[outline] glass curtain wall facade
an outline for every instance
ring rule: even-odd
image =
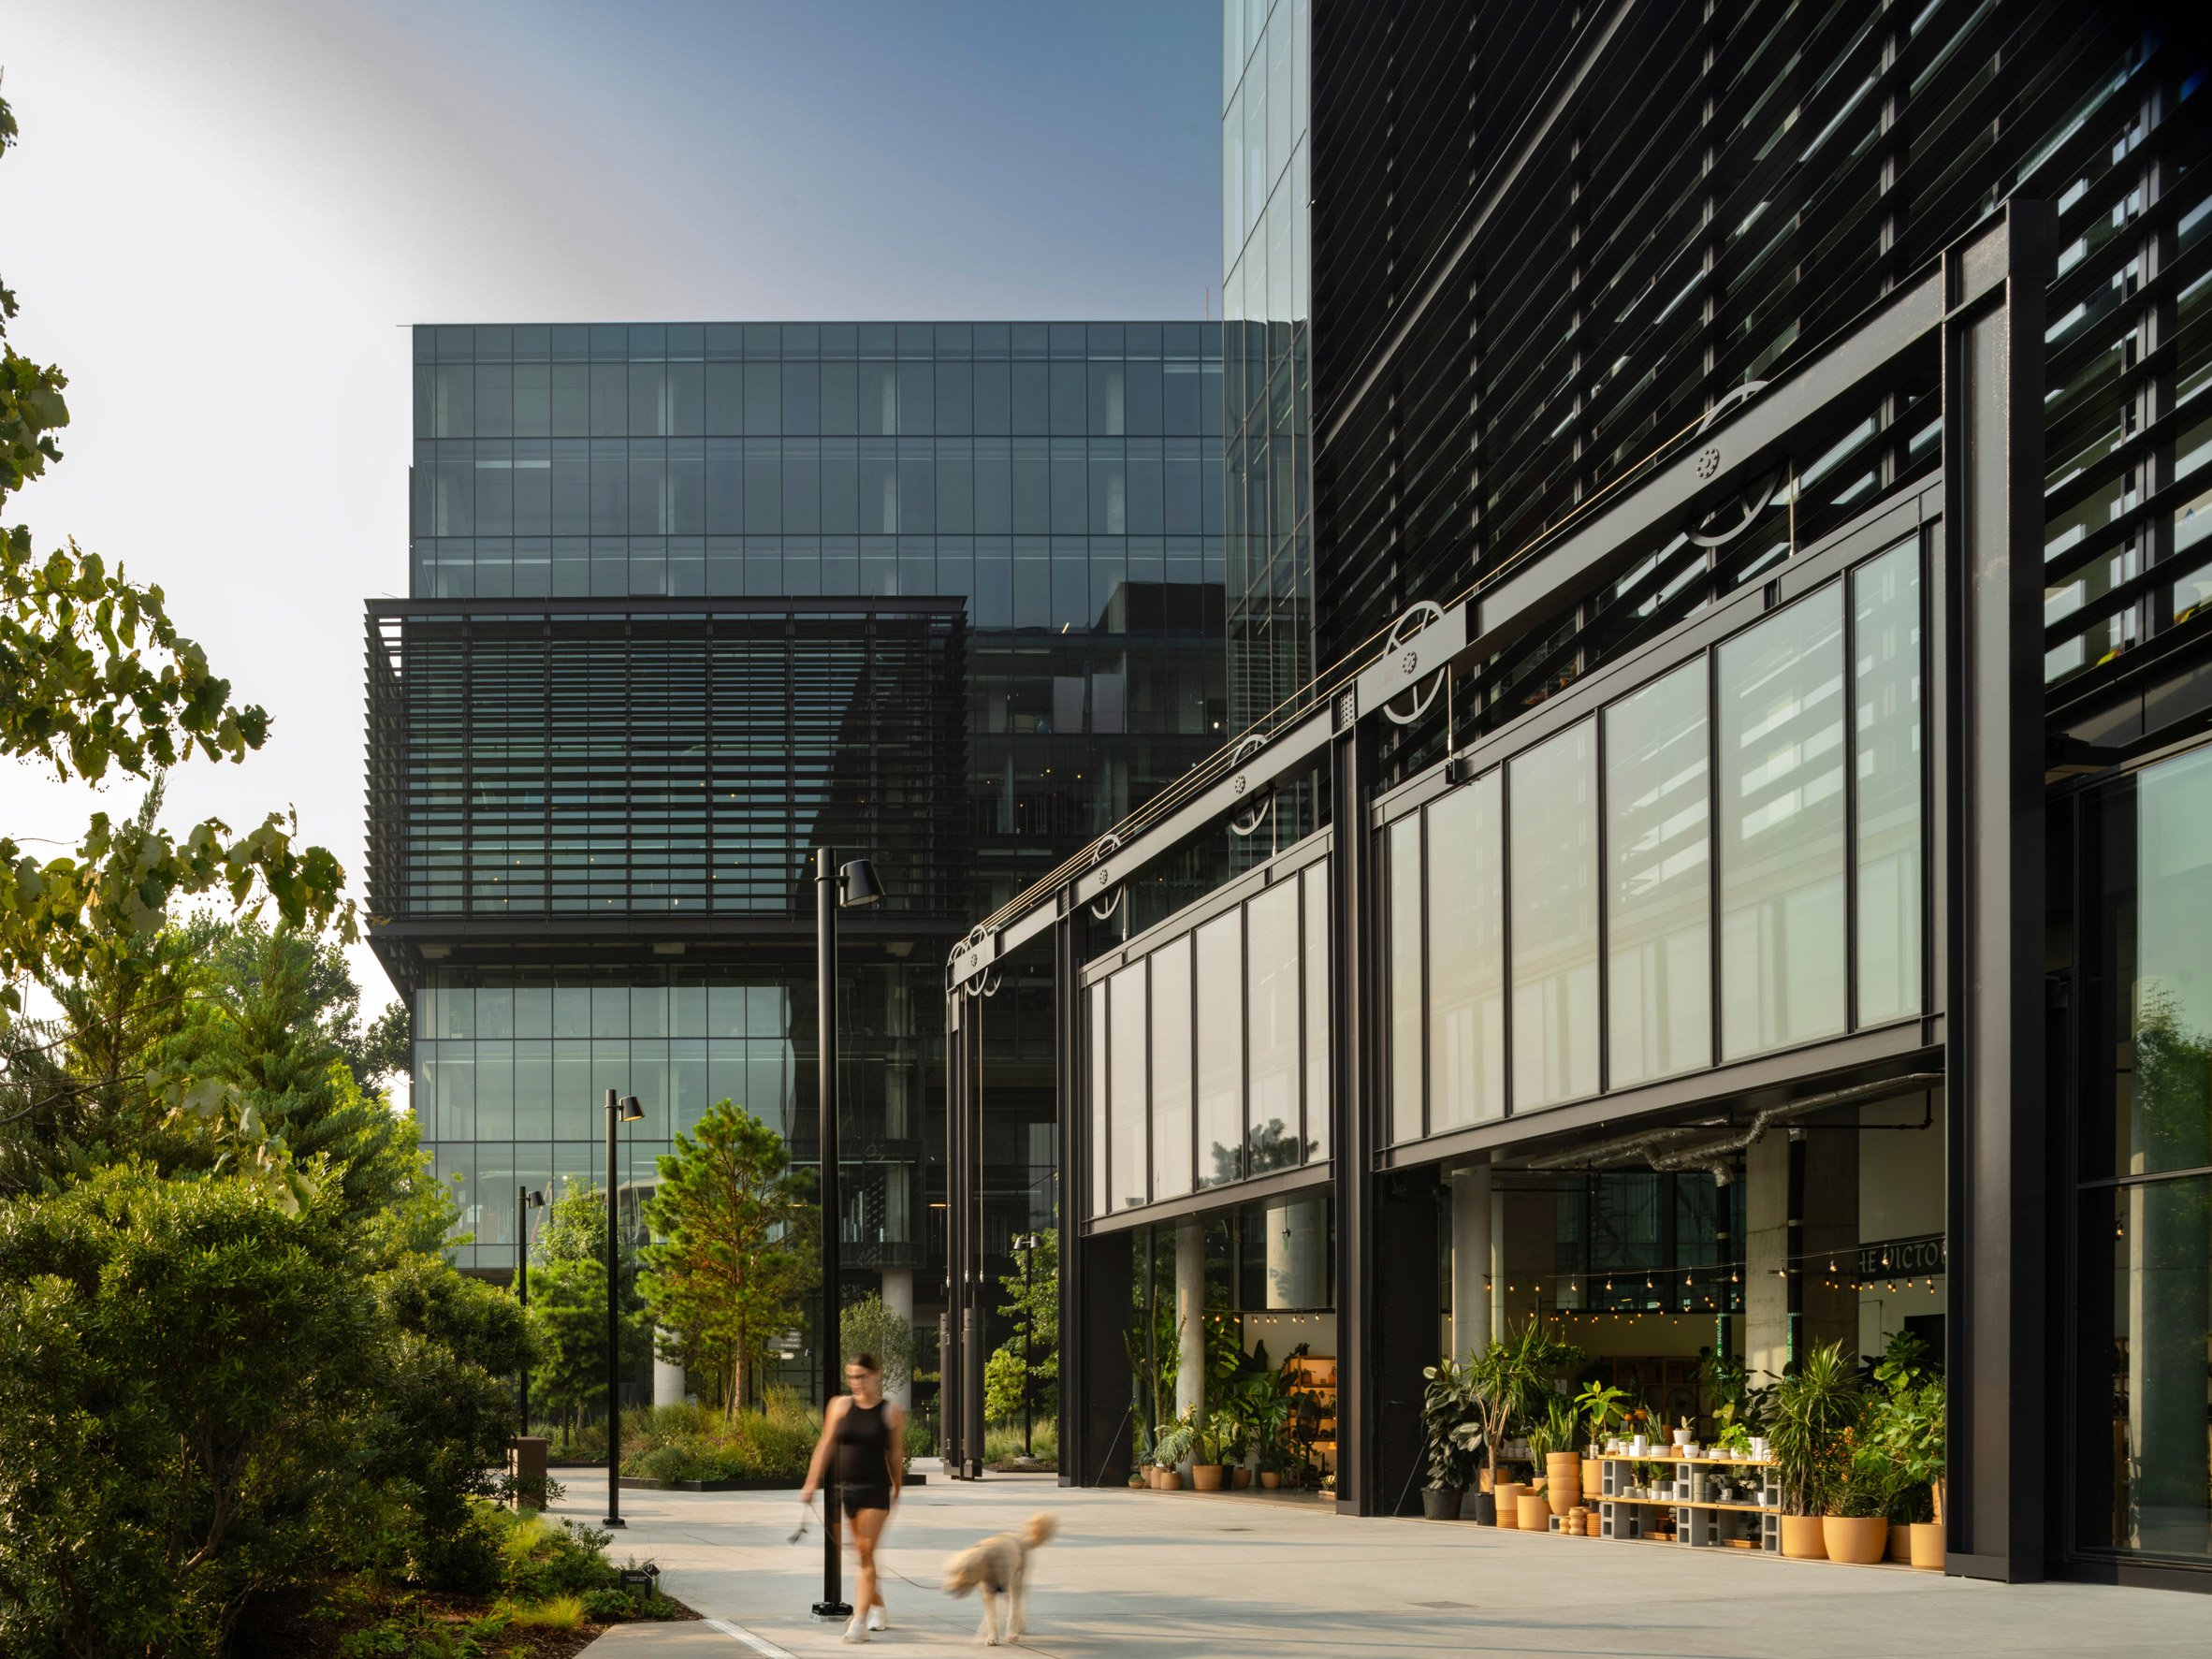
[[[1231,729],[1243,732],[1294,697],[1313,677],[1310,317],[1310,196],[1307,138],[1311,0],[1224,0],[1222,166],[1228,630]]]
[[[638,1093],[649,1112],[626,1157],[645,1177],[671,1133],[726,1094],[785,1128],[803,1160],[813,1156],[811,888],[801,861],[822,823],[800,808],[862,749],[919,761],[911,740],[826,731],[819,754],[784,740],[837,697],[822,661],[879,611],[945,610],[962,626],[953,756],[930,751],[925,779],[876,780],[879,817],[837,827],[840,843],[876,854],[891,900],[843,931],[848,1266],[926,1270],[943,1259],[929,1196],[941,1186],[941,935],[1001,901],[1216,748],[1226,720],[1221,336],[1201,322],[428,326],[415,330],[411,598],[467,618],[473,642],[442,669],[456,698],[506,697],[497,731],[479,720],[468,765],[429,750],[454,735],[400,720],[372,765],[372,856],[389,875],[379,947],[416,1010],[417,1099],[438,1169],[463,1196],[466,1264],[499,1273],[512,1265],[512,1186],[599,1169],[604,1088]],[[1049,977],[1016,971],[987,1011],[995,1084],[986,1131],[993,1239],[1052,1222]],[[618,641],[566,660],[578,705],[525,706],[514,648],[486,646],[487,619]],[[819,652],[710,639],[736,601],[813,619]],[[586,799],[563,777],[595,757],[615,782]],[[576,829],[549,852],[546,822],[568,813]],[[689,642],[642,652],[636,639],[657,628]],[[1180,903],[1188,884],[1166,878],[1147,902]],[[727,803],[720,817],[691,810],[699,794]]]

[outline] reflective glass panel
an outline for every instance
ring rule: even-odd
[[[1423,1128],[1422,974],[1419,816],[1414,813],[1393,823],[1388,832],[1390,1057],[1390,1138],[1394,1142],[1419,1139]]]
[[[1197,1006],[1198,1172],[1201,1186],[1236,1180],[1242,1176],[1244,1041],[1241,913],[1233,911],[1201,927],[1196,934]]]
[[[1509,852],[1511,868],[1513,1107],[1518,1111],[1594,1094],[1599,1085],[1597,967],[1597,824],[1594,721],[1584,720],[1509,763]]]
[[[1505,1114],[1505,1027],[1504,895],[1500,774],[1494,770],[1428,807],[1428,961],[1430,1130],[1431,1134]]]
[[[1916,1013],[1921,1010],[1922,740],[1918,543],[1913,541],[1862,566],[1853,574],[1854,727],[1855,752],[1858,1021],[1861,1026]]]
[[[1723,1060],[1839,1033],[1845,1026],[1844,806],[1842,783],[1842,648],[1839,588],[1829,587],[1723,644],[1719,650],[1719,781]]]
[[[1163,947],[1151,957],[1151,1145],[1153,1193],[1156,1201],[1185,1195],[1192,1189],[1191,943],[1187,937]]]
[[[1142,962],[1113,976],[1110,982],[1110,1201],[1114,1208],[1136,1208],[1146,1201],[1147,1150],[1145,1119],[1148,1046],[1145,965]]]
[[[1332,1099],[1330,1044],[1329,863],[1325,860],[1302,872],[1303,907],[1305,1095],[1304,1113],[1306,1149],[1309,1161],[1329,1158]]]
[[[1278,883],[1250,901],[1246,907],[1246,970],[1249,1087],[1248,1175],[1293,1166],[1302,1161],[1299,1101],[1299,913],[1296,882]]]
[[[1089,1002],[1090,1100],[1089,1105],[1091,1187],[1091,1208],[1094,1215],[1105,1215],[1110,1209],[1108,1198],[1108,1045],[1107,986],[1102,981],[1091,986]]]
[[[1609,1086],[1620,1087],[1704,1066],[1710,1062],[1710,881],[1709,735],[1706,661],[1701,657],[1606,710]]]

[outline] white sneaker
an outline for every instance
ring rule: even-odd
[[[860,1616],[855,1615],[849,1623],[843,1634],[842,1640],[850,1644],[866,1643],[870,1638]]]
[[[871,1632],[884,1631],[889,1628],[883,1607],[880,1604],[875,1604],[868,1611],[866,1628]]]

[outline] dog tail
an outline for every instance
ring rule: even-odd
[[[1057,1534],[1058,1524],[1056,1518],[1049,1513],[1038,1513],[1030,1519],[1025,1530],[1024,1541],[1027,1549],[1036,1550],[1048,1542]]]

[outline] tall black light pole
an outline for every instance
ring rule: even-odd
[[[616,1089],[606,1090],[606,1227],[605,1254],[608,1410],[607,1472],[608,1505],[603,1524],[611,1530],[627,1526],[619,1514],[619,1418],[618,1276],[619,1230],[618,1172],[618,1123],[635,1122],[644,1115],[641,1104],[634,1095],[619,1100]]]
[[[1033,1254],[1040,1245],[1039,1236],[1033,1232],[1015,1236],[1011,1247],[1022,1257],[1025,1320],[1024,1339],[1023,1407],[1024,1444],[1022,1460],[1025,1463],[1033,1463],[1031,1383],[1033,1373],[1033,1340],[1035,1311],[1032,1290]]]
[[[823,1413],[840,1390],[842,1379],[838,1252],[841,1217],[837,1127],[837,1052],[836,916],[837,910],[873,904],[883,895],[870,862],[863,858],[839,866],[835,849],[823,847],[814,851],[818,933],[818,1090],[820,1158],[822,1333],[820,1338]],[[840,1510],[835,1490],[824,1490],[824,1595],[811,1608],[816,1618],[847,1618],[852,1611],[841,1595]]]
[[[519,1307],[526,1313],[528,1305],[528,1280],[529,1218],[531,1208],[544,1208],[545,1199],[542,1191],[532,1191],[525,1186],[517,1186],[517,1285]],[[526,1351],[522,1363],[519,1378],[520,1435],[529,1436],[531,1426],[529,1393],[529,1364]]]

